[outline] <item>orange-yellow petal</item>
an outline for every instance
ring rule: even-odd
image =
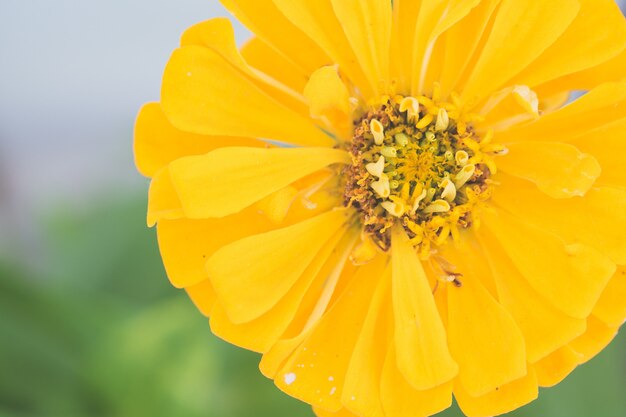
[[[304,94],[309,103],[310,107],[311,117],[320,118],[326,117],[329,121],[332,128],[346,140],[350,138],[352,125],[351,114],[350,95],[348,90],[338,73],[336,67],[332,66],[327,66],[319,69],[312,74],[310,79],[304,90]]]
[[[507,173],[534,182],[540,190],[554,198],[568,198],[576,196],[582,196],[587,193],[601,173],[601,167],[597,160],[592,156],[581,152],[572,145],[553,142],[518,142],[507,145],[509,152],[506,156],[498,159],[498,168]]]
[[[483,0],[464,18],[445,33],[446,42],[444,64],[440,77],[442,92],[446,95],[455,90],[462,77],[470,67],[470,63],[479,47],[483,35],[488,28],[492,16],[496,10],[501,0]]]
[[[612,82],[601,85],[559,110],[545,115],[533,123],[518,126],[500,133],[500,141],[507,143],[518,141],[536,141],[569,142],[593,130],[597,129],[621,119],[626,118],[626,82]]]
[[[331,0],[334,11],[353,50],[357,59],[370,82],[373,91],[384,94],[388,86],[380,84],[389,80],[389,51],[391,39],[392,7],[390,2],[375,0]]]
[[[454,388],[454,395],[460,408],[467,417],[491,417],[509,412],[529,403],[538,397],[538,385],[536,376],[534,370],[529,369],[528,375],[500,387],[482,396],[476,397],[471,396],[464,388],[461,384],[457,383]]]
[[[584,333],[586,326],[586,320],[569,317],[549,303],[532,288],[512,263],[493,235],[485,233],[481,229],[480,240],[492,269],[497,289],[498,298],[503,307],[511,314],[524,336],[528,361],[534,363]]]
[[[392,290],[395,332],[395,347],[398,360],[397,365],[400,372],[416,390],[427,390],[452,380],[458,372],[458,367],[450,355],[447,344],[446,332],[436,307],[429,282],[419,259],[405,232],[400,228],[394,228],[392,235]]]
[[[243,57],[250,66],[258,70],[279,81],[293,90],[297,92],[302,92],[307,82],[309,74],[303,71],[269,45],[264,41],[257,37],[253,37],[241,47],[240,52]]]
[[[247,210],[241,213],[220,219],[194,220],[185,219],[171,220],[161,220],[158,225],[157,230],[160,252],[168,276],[173,285],[180,288],[188,287],[199,283],[209,278],[205,268],[206,261],[216,250],[223,246],[247,236],[268,231],[273,226],[264,217],[252,210]]]
[[[626,266],[619,266],[615,274],[611,279],[601,296],[593,311],[593,315],[609,326],[620,326],[626,322]]]
[[[558,0],[525,2],[517,0],[502,0],[499,7],[491,32],[462,94],[465,100],[471,101],[488,96],[528,66],[559,38],[571,23],[578,13],[580,6],[577,0]],[[541,21],[541,26],[535,23]]]
[[[494,299],[481,283],[481,279],[471,268],[472,263],[486,261],[483,259],[466,260],[466,265],[457,265],[457,273],[462,274],[460,287],[448,284],[448,339],[453,358],[459,365],[458,382],[473,396],[484,395],[501,386],[522,377],[526,374],[526,353],[523,335],[508,311]]]
[[[228,18],[214,18],[197,24],[188,29],[182,36],[181,46],[200,46],[208,48],[217,53],[234,67],[238,69],[266,93],[279,102],[306,116],[309,113],[303,98],[298,92],[291,89],[281,82],[264,73],[260,72],[249,66],[242,56],[236,44],[233,26]]]
[[[556,236],[521,221],[502,211],[494,212],[486,210],[482,212],[482,221],[496,237],[515,266],[535,290],[563,312],[575,318],[587,318],[615,270],[615,264],[598,251],[582,244],[566,244]]]
[[[570,91],[589,91],[604,83],[609,82],[621,81],[624,77],[624,69],[626,66],[626,50],[622,50],[620,54],[604,63],[588,69],[564,76],[538,87],[537,90],[540,91],[542,96],[547,96]]]
[[[574,73],[597,65],[609,60],[621,52],[626,44],[626,22],[615,0],[579,0],[581,8],[578,14],[571,24],[559,39],[552,45],[525,70],[515,78],[514,82],[531,86],[535,86],[567,74]]]
[[[150,183],[148,195],[147,224],[150,228],[162,220],[172,220],[185,217],[183,209],[177,192],[172,182],[169,169],[163,168],[155,174]]]
[[[287,59],[292,60],[304,73],[309,74],[321,66],[330,64],[329,59],[314,41],[313,41],[295,25],[290,22],[277,8],[271,0],[219,0],[223,5],[242,23],[256,35],[274,48]]]
[[[381,387],[381,397],[384,410],[387,416],[402,417],[429,416],[449,408],[452,402],[452,381],[450,381],[426,390],[416,390],[405,378],[398,368],[398,360],[394,343],[390,343],[384,365],[380,383]]]
[[[206,269],[220,302],[232,323],[242,323],[250,321],[269,311],[289,290],[301,276],[319,251],[327,242],[346,222],[346,210],[334,210],[288,227],[244,238],[221,248],[208,259]]]
[[[153,177],[157,171],[172,161],[181,157],[202,154],[221,146],[261,146],[262,142],[251,138],[219,137],[210,137],[183,132],[173,127],[164,114],[159,103],[148,103],[142,107],[137,117],[134,135],[134,148],[135,162],[138,169],[144,176]]]
[[[538,383],[540,387],[551,387],[556,385],[565,379],[578,365],[581,361],[583,356],[575,351],[570,346],[564,346],[538,362],[532,365],[537,375]]]
[[[177,49],[172,55],[165,70],[161,95],[162,108],[173,125],[182,130],[198,134],[255,137],[282,141],[305,145],[332,145],[332,139],[325,134],[308,119],[278,102],[261,89],[237,68],[212,49],[192,45]]]
[[[345,231],[341,230],[329,240],[315,256],[313,260],[294,285],[276,305],[269,311],[256,319],[246,323],[234,324],[230,320],[221,306],[215,308],[211,317],[211,328],[214,334],[231,343],[247,349],[259,352],[267,352],[285,331],[295,317],[302,300],[326,262],[337,262],[331,255],[346,245],[338,244]]]
[[[622,187],[626,184],[626,169],[624,169],[625,152],[624,146],[626,127],[626,117],[584,133],[570,142],[583,152],[593,155],[598,161],[602,168],[602,173],[598,180],[598,184]]]
[[[391,319],[391,300],[390,296],[391,278],[391,272],[388,266],[384,271],[378,270],[377,273],[381,274],[381,279],[371,299],[370,307],[363,319],[363,326],[354,348],[346,374],[342,398],[342,403],[352,412],[358,415],[363,415],[367,414],[373,417],[385,417],[382,406],[380,388],[380,382],[387,349],[387,344],[381,341],[392,335],[392,330],[389,324]],[[380,257],[375,261],[377,267],[384,268],[385,260]]]
[[[238,212],[303,177],[332,164],[349,162],[348,152],[330,148],[275,148],[269,149],[234,147],[228,147],[215,150],[205,155],[178,159],[171,164],[169,169],[171,177],[187,217],[194,218],[221,217]]]
[[[314,328],[309,336],[298,348],[279,372],[275,381],[276,385],[285,392],[308,403],[330,411],[339,411],[343,406],[341,401],[346,374],[355,346],[363,325],[363,320],[369,308],[369,301],[380,279],[379,273],[366,266],[359,269],[346,290],[337,302]]]
[[[432,56],[437,53],[434,49],[439,36],[469,13],[480,1],[476,0],[436,0],[434,1],[424,1],[420,3],[417,18],[413,25],[413,31],[411,39],[412,45],[410,50],[411,86],[411,94],[416,95],[425,94],[425,78],[430,66],[434,66]]]
[[[188,295],[198,309],[204,316],[209,317],[217,301],[216,295],[209,280],[207,279],[196,284],[186,287],[185,289]]]
[[[594,247],[618,264],[626,264],[626,218],[623,214],[626,210],[626,190],[618,188],[606,187],[595,187],[588,191],[584,197],[561,200],[554,199],[540,192],[531,183],[500,174],[498,182],[502,183],[495,192],[493,198],[493,202],[518,218],[549,232],[557,235],[569,243],[581,243]]]
[[[594,357],[604,349],[615,337],[620,327],[608,325],[592,315],[589,317],[587,325],[587,331],[569,344],[570,347],[578,353],[582,355],[581,363],[585,363]]]
[[[323,409],[315,407],[313,407],[314,412],[317,417],[359,417],[346,409],[342,409],[338,411],[335,412],[331,411],[327,411]]]
[[[331,0],[302,0],[298,1],[286,0],[273,0],[274,4],[290,21],[304,32],[319,45],[340,69],[362,93],[366,97],[371,97],[373,90],[356,58],[348,39],[344,35],[342,27],[334,12]]]

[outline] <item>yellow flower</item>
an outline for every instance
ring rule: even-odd
[[[536,399],[538,388],[556,385],[578,365],[593,357],[610,342],[626,318],[626,108],[626,22],[612,0],[227,0],[221,2],[256,35],[238,51],[228,19],[210,20],[188,29],[166,67],[160,103],[148,103],[138,115],[135,146],[137,167],[152,179],[147,222],[156,224],[162,257],[172,285],[184,289],[209,320],[214,333],[234,344],[263,353],[261,371],[287,393],[313,405],[319,416],[407,417],[432,415],[450,406],[453,393],[465,415],[479,417],[505,413]],[[590,91],[571,104],[564,105],[574,90]]]

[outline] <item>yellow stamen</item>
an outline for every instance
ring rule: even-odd
[[[405,97],[400,104],[400,109],[399,107],[400,112],[406,112],[409,119],[410,120],[414,118],[419,115],[419,103],[417,99],[413,97]]]
[[[384,156],[381,155],[376,163],[370,163],[366,165],[366,169],[369,173],[377,178],[381,178],[382,177],[385,165],[385,160]]]
[[[384,141],[385,136],[384,132],[384,128],[382,124],[378,120],[374,119],[370,122],[370,129],[374,137],[374,142],[375,140],[376,145],[382,145]]]
[[[437,213],[444,213],[450,211],[451,206],[450,205],[447,201],[443,200],[436,200],[430,204],[424,209],[424,213],[428,214]]]
[[[443,108],[441,108],[438,113],[438,115],[436,123],[436,127],[435,127],[437,131],[444,131],[448,129],[449,125],[449,116],[447,110]]]
[[[425,189],[422,190],[422,191],[417,197],[414,202],[412,209],[412,213],[415,213],[418,209],[421,202],[426,198],[427,194],[427,190]]]
[[[401,202],[384,201],[381,205],[388,213],[395,217],[400,217],[404,214],[406,210],[406,206]]]
[[[467,164],[469,160],[469,156],[467,152],[465,151],[457,151],[455,157],[456,162],[459,166],[463,167]]]
[[[475,172],[476,167],[472,164],[468,164],[458,173],[455,179],[455,185],[458,190],[460,188],[471,179]]]
[[[383,175],[379,180],[371,183],[370,186],[380,197],[385,198],[389,197],[391,192],[389,179]]]
[[[441,186],[443,189],[442,195],[441,193],[442,198],[451,203],[455,200],[457,193],[457,189],[452,181],[448,178],[441,183]]]

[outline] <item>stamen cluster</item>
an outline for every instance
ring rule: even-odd
[[[460,230],[472,226],[477,221],[473,213],[476,206],[490,197],[492,189],[490,178],[496,171],[492,156],[507,151],[503,146],[492,143],[492,133],[479,137],[471,126],[476,116],[462,114],[455,103],[439,103],[425,96],[415,97],[385,97],[378,108],[371,110],[355,123],[354,135],[349,149],[353,157],[344,194],[344,204],[355,208],[360,212],[363,229],[377,246],[386,251],[390,246],[390,228],[397,223],[402,225],[423,258],[428,258],[433,245],[442,245],[449,237],[458,238]]]

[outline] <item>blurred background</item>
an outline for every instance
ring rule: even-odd
[[[184,28],[211,17],[227,15],[217,0],[0,0],[0,417],[148,416],[155,417],[311,417],[310,408],[285,396],[257,371],[258,355],[230,346],[211,335],[205,319],[196,311],[183,292],[170,287],[161,265],[154,230],[144,227],[148,181],[135,172],[132,160],[132,131],[135,114],[143,102],[158,100],[162,71]],[[538,401],[510,416],[587,417],[626,417],[626,336],[623,332],[597,359],[579,369],[558,387],[542,392]],[[244,41],[249,33],[235,22],[239,42]],[[461,416],[454,408],[441,416]]]

